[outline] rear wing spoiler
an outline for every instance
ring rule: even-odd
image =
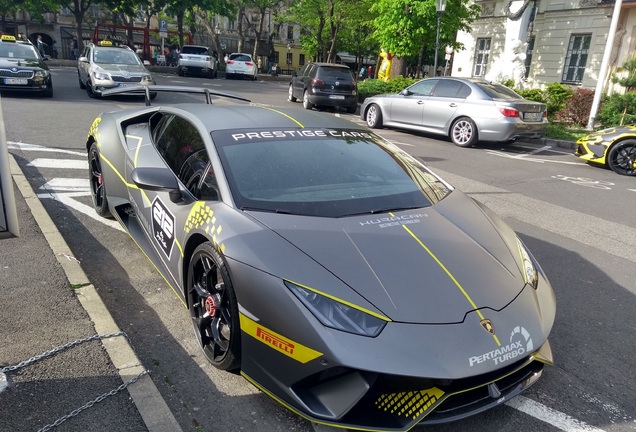
[[[145,106],[151,106],[151,93],[162,92],[184,93],[193,94],[205,94],[207,104],[212,104],[211,96],[215,96],[248,102],[252,102],[249,99],[236,95],[206,88],[181,86],[159,85],[140,85],[136,86],[109,89],[102,92],[102,96],[110,96],[120,94],[144,94],[145,98]]]

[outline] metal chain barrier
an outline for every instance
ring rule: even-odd
[[[62,351],[89,341],[106,339],[111,337],[124,336],[128,341],[128,336],[123,332],[117,332],[103,335],[96,334],[92,336],[66,343],[50,350],[34,356],[15,365],[6,366],[0,369],[0,374],[17,370]],[[150,373],[148,370],[144,370],[136,376],[112,390],[101,395],[58,419],[54,422],[39,429],[38,432],[46,432],[58,426],[67,420],[78,415],[83,411],[102,401],[106,398],[114,395],[122,391],[145,375]]]

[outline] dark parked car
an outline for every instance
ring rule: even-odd
[[[0,38],[0,92],[12,91],[23,92],[32,92],[39,93],[46,97],[53,97],[53,91],[51,75],[48,67],[44,62],[43,58],[35,47],[28,41],[17,40],[13,35],[2,35]]]
[[[289,86],[289,93],[288,100],[294,102],[301,98],[305,109],[311,109],[315,106],[341,107],[350,113],[355,113],[357,106],[357,85],[353,73],[350,68],[344,65],[325,63],[316,63],[312,62],[305,65],[298,73],[293,76]]]
[[[222,104],[169,104],[104,112],[93,122],[86,141],[93,206],[99,215],[116,218],[189,310],[196,338],[207,359],[218,369],[235,371],[289,410],[313,422],[358,431],[406,431],[422,425],[454,421],[503,404],[535,383],[553,359],[548,337],[556,316],[555,294],[541,267],[514,231],[485,206],[451,186],[416,159],[364,127],[341,118],[299,108],[272,108],[227,101]],[[147,95],[153,91],[181,92],[235,99],[239,97],[202,87],[149,86]],[[105,91],[105,95],[128,91],[124,88]]]
[[[478,78],[435,77],[421,80],[396,94],[377,95],[366,99],[360,108],[360,115],[372,129],[384,126],[408,129],[445,135],[450,137],[453,143],[461,147],[469,147],[480,141],[506,142],[524,138],[538,139],[544,137],[547,123],[547,105],[525,99],[511,89],[501,84]]]

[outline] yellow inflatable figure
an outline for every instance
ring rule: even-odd
[[[392,58],[392,54],[382,49],[380,53],[380,56],[382,59],[378,73],[378,79],[385,81],[388,81],[390,74]]]

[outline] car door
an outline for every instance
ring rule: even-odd
[[[88,59],[88,61],[78,61],[78,71],[80,79],[83,83],[87,83],[88,81],[90,62],[91,51],[91,47],[87,46],[79,57]]]
[[[184,117],[172,114],[163,114],[153,129],[151,146],[141,146],[142,151],[137,156],[140,161],[139,167],[146,163],[142,157],[152,162],[150,166],[169,170],[178,180],[182,199],[175,203],[171,198],[170,192],[161,190],[157,191],[148,189],[136,191],[132,189],[131,198],[137,201],[136,211],[142,213],[146,235],[175,281],[179,281],[178,271],[182,259],[184,227],[192,207],[198,200],[215,201],[219,200],[214,173],[211,168],[210,159],[205,146],[205,142],[198,129]],[[143,206],[138,202],[143,201]]]
[[[447,128],[457,112],[465,102],[466,98],[471,94],[471,90],[469,86],[459,80],[449,79],[442,79],[437,87],[436,86],[424,107],[423,116],[423,126],[441,131]]]
[[[386,121],[392,121],[401,123],[412,126],[421,126],[423,121],[423,113],[424,107],[431,93],[439,80],[435,79],[425,79],[414,84],[403,91],[398,95],[392,97],[391,107],[389,111],[389,115]]]
[[[294,82],[294,96],[299,99],[303,99],[303,94],[308,82],[312,79],[308,77],[314,65],[311,62],[302,68],[299,72]]]

